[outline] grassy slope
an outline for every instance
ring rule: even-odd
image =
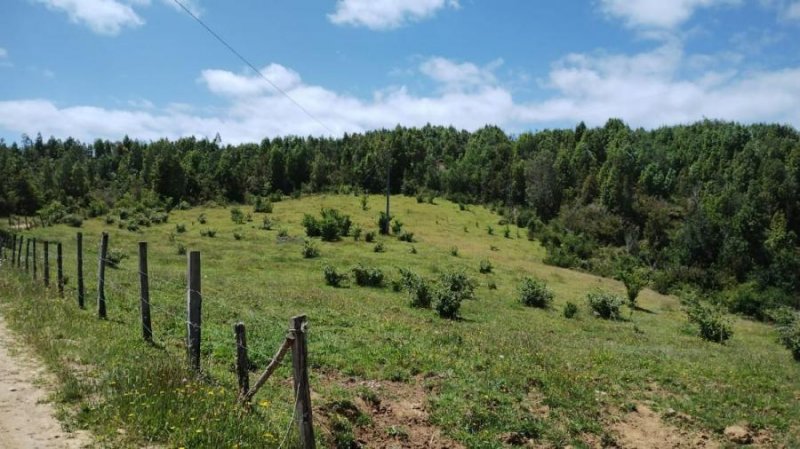
[[[654,313],[636,312],[632,322],[608,322],[591,317],[584,300],[585,293],[596,287],[623,293],[619,282],[541,264],[545,251],[512,226],[510,238],[505,238],[497,216],[478,206],[465,211],[442,199],[436,205],[417,204],[413,198],[393,197],[393,213],[415,234],[417,254],[410,254],[411,244],[383,237],[387,252],[374,253],[371,244],[346,239],[336,243],[319,243],[321,258],[307,260],[300,257],[301,239],[278,243],[276,229],[286,228],[291,236],[303,236],[300,224],[304,212],[316,213],[322,206],[340,208],[365,230],[374,230],[381,197],[370,197],[370,210],[362,211],[357,196],[315,196],[275,204],[273,231],[259,230],[262,214],[246,225],[234,225],[226,208],[174,211],[169,222],[134,234],[98,220],[84,222],[89,312],[75,309],[73,292],[68,292],[69,301],[54,301],[3,268],[0,284],[4,312],[12,325],[24,332],[57,371],[64,385],[59,399],[78,404],[77,425],[89,425],[114,444],[135,444],[144,437],[186,447],[259,447],[265,441],[278,442],[292,413],[287,363],[256,399],[262,403],[253,414],[240,416],[232,402],[236,383],[230,369],[233,358],[232,324],[240,319],[247,324],[251,356],[261,368],[281,341],[289,316],[306,312],[311,319],[310,354],[313,364],[312,383],[323,401],[356,395],[329,382],[334,375],[424,382],[437,393],[431,396],[432,418],[453,437],[473,447],[500,447],[499,434],[521,431],[558,444],[580,444],[582,434],[604,435],[609,414],[634,401],[654,400],[657,409],[671,408],[695,417],[693,425],[715,431],[741,421],[769,429],[777,441],[798,446],[800,367],[778,343],[772,327],[736,319],[734,339],[722,346],[700,340],[687,324],[677,299],[645,290],[639,299],[642,307]],[[462,305],[463,321],[442,321],[431,311],[410,309],[404,293],[358,287],[335,289],[324,285],[321,268],[328,263],[344,270],[358,263],[381,267],[391,277],[397,277],[396,267],[409,267],[430,278],[448,269],[464,269],[479,282],[478,299]],[[182,356],[185,257],[176,254],[178,243],[203,252],[204,365],[211,380],[203,383],[186,382]],[[154,332],[161,348],[152,348],[138,342],[137,312],[136,241],[149,240]],[[105,228],[111,233],[111,246],[128,254],[120,269],[109,271],[109,322],[93,319],[98,235]],[[545,280],[556,293],[555,307],[546,311],[524,308],[517,301],[516,287],[526,274]],[[74,229],[60,226],[31,232],[35,236],[64,241],[65,266],[74,287]],[[532,396],[540,399],[551,409],[547,418],[526,411]],[[566,300],[579,304],[579,318],[567,321],[560,312]],[[493,274],[478,274],[478,263],[485,257],[495,266]],[[188,231],[169,240],[177,223],[185,223]],[[200,237],[200,229],[217,229],[216,238]],[[196,222],[201,211],[209,217],[207,226]],[[233,240],[234,229],[244,233],[243,241]],[[488,280],[496,281],[497,290],[487,289]],[[458,258],[450,255],[451,246],[458,246]]]

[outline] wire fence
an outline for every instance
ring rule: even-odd
[[[122,266],[120,257],[103,256],[103,246],[94,249],[89,245],[67,245],[49,240],[35,239],[25,234],[0,231],[0,269],[13,270],[34,275],[34,281],[45,280],[47,288],[56,287],[63,298],[83,296],[85,308],[90,309],[92,293],[97,295],[98,318],[104,319],[108,314],[128,317],[138,310],[140,315],[136,321],[142,330],[143,337],[149,343],[165,347],[177,337],[172,330],[175,325],[185,326],[185,345],[192,370],[202,372],[200,347],[203,324],[200,315],[200,305],[206,298],[213,298],[214,302],[252,299],[257,292],[240,289],[221,289],[208,282],[201,284],[199,252],[189,254],[186,272],[179,273],[166,269],[162,272],[147,267],[147,271]],[[240,390],[239,400],[247,408],[258,389],[271,374],[288,349],[293,353],[292,369],[294,406],[279,447],[284,447],[291,433],[293,423],[297,424],[299,442],[304,449],[314,447],[313,420],[311,410],[306,355],[308,328],[305,314],[292,318],[282,345],[253,389],[246,391],[249,384],[248,369],[238,375]],[[250,347],[236,338],[237,365],[251,366],[248,353],[262,353],[263,349]],[[44,251],[44,245],[36,245],[45,242],[58,245],[58,251]],[[153,323],[161,323],[168,331],[161,334]],[[69,273],[75,273],[78,280],[71,284]],[[146,243],[140,256],[147,257]],[[76,240],[84,241],[82,234],[78,233]],[[180,310],[182,303],[186,308],[185,312]],[[237,325],[245,329],[240,320]],[[104,232],[102,239],[109,239]],[[91,269],[95,262],[97,270]]]

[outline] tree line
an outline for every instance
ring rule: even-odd
[[[706,121],[651,130],[632,129],[619,119],[611,119],[603,127],[546,130],[510,135],[494,125],[471,132],[438,126],[371,131],[334,138],[288,136],[237,145],[223,145],[217,140],[189,138],[144,142],[126,137],[120,141],[28,138],[9,144],[0,139],[0,215],[34,215],[57,205],[72,214],[97,217],[122,204],[141,203],[168,209],[182,203],[244,203],[272,195],[295,195],[318,192],[384,192],[388,185],[392,193],[416,196],[421,201],[441,196],[462,204],[477,203],[488,205],[546,246],[548,263],[615,276],[622,269],[640,271],[654,288],[665,292],[688,286],[711,292],[735,311],[769,319],[768,312],[778,306],[800,307],[800,253],[797,236],[800,231],[800,135],[792,126]]]

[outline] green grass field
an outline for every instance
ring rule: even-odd
[[[647,403],[658,412],[673,409],[686,419],[664,416],[671,425],[707,433],[717,440],[726,426],[742,422],[769,435],[774,445],[800,448],[800,366],[779,343],[773,327],[735,318],[733,339],[723,345],[702,341],[675,298],[644,290],[639,299],[642,309],[623,321],[607,321],[591,316],[584,296],[597,287],[624,294],[620,282],[542,264],[544,249],[512,225],[507,239],[498,216],[477,205],[462,211],[454,203],[418,204],[414,198],[392,197],[392,212],[416,238],[414,244],[379,235],[387,251],[376,254],[372,244],[347,238],[335,243],[317,242],[321,257],[304,260],[302,216],[330,206],[348,214],[364,231],[377,230],[376,218],[384,203],[380,196],[371,196],[365,212],[356,196],[328,195],[275,202],[272,231],[259,229],[265,214],[253,214],[253,222],[233,224],[229,208],[198,208],[170,213],[169,222],[130,233],[98,218],[83,223],[88,309],[77,309],[75,297],[75,229],[62,225],[25,232],[28,236],[63,241],[68,290],[63,300],[19,269],[0,267],[0,310],[12,328],[36,349],[60,379],[57,395],[66,425],[90,428],[100,439],[99,446],[134,447],[151,442],[170,447],[278,447],[291,428],[286,445],[297,444],[292,419],[293,400],[288,359],[256,397],[254,410],[245,413],[236,403],[233,324],[240,320],[247,324],[249,352],[259,373],[282,341],[290,317],[304,312],[310,318],[309,352],[317,437],[321,444],[346,447],[350,432],[378,447],[413,446],[415,422],[421,428],[435,428],[467,447],[505,447],[526,438],[546,447],[591,447],[617,438],[610,426],[636,403]],[[433,311],[408,307],[408,295],[390,288],[326,287],[322,272],[326,264],[345,272],[358,263],[381,268],[390,279],[398,279],[398,268],[409,268],[430,279],[451,269],[464,269],[478,284],[476,300],[463,303],[460,320],[441,320]],[[184,340],[186,255],[178,255],[178,245],[202,252],[204,376],[198,380],[186,371]],[[148,240],[155,347],[141,341],[138,319],[137,241]],[[100,232],[109,231],[110,247],[128,256],[107,274],[108,321],[95,318],[97,251]],[[546,311],[520,305],[517,288],[526,275],[544,280],[555,293],[554,305]],[[404,394],[423,399],[427,422],[398,418],[397,424],[386,421],[393,413],[374,413],[367,404],[402,404]],[[577,318],[566,319],[561,310],[568,300],[579,305]],[[493,273],[481,274],[477,269],[482,258],[491,261]],[[200,236],[207,229],[217,230],[214,238]],[[186,233],[176,233],[176,224],[186,224]],[[279,229],[287,230],[289,238],[278,239]],[[197,222],[201,212],[207,216],[207,225]]]

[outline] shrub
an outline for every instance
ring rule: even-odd
[[[105,262],[107,266],[111,268],[118,268],[120,263],[123,259],[127,258],[127,255],[121,251],[113,248],[110,248],[107,253]]]
[[[150,219],[152,223],[157,224],[167,223],[169,215],[165,212],[155,212],[150,215]]]
[[[367,286],[378,287],[382,286],[384,279],[384,274],[379,268],[366,268],[360,264],[352,269],[356,284],[360,286]]]
[[[432,293],[430,285],[419,275],[409,270],[400,268],[401,278],[400,285],[409,293],[410,303],[410,307],[421,308],[430,308],[432,300]]]
[[[239,224],[244,224],[245,222],[245,216],[241,209],[237,207],[235,207],[230,210],[231,219],[234,223]]]
[[[459,210],[461,211],[465,211],[467,210],[467,206],[463,203],[458,203]]]
[[[527,232],[527,236],[528,240],[534,240],[545,227],[544,223],[537,217],[533,216],[526,224]]]
[[[491,263],[488,259],[484,259],[480,261],[479,270],[479,272],[483,274],[487,274],[492,272],[493,267]]]
[[[152,224],[150,218],[143,213],[137,213],[136,215],[131,218],[131,221],[136,223],[139,226],[143,226],[148,227]]]
[[[732,337],[732,326],[730,322],[719,308],[695,301],[690,302],[687,310],[687,314],[689,321],[698,325],[700,335],[703,339],[714,342],[723,343]]]
[[[375,238],[375,232],[373,231],[367,231],[365,235],[365,241],[369,243],[373,242]]]
[[[564,307],[563,309],[563,313],[564,317],[569,319],[574,317],[578,314],[578,309],[577,305],[571,302],[567,302]]]
[[[423,195],[421,194],[420,194],[416,196],[416,202],[419,204],[421,204],[425,202],[425,199]]]
[[[360,201],[361,208],[363,211],[367,211],[369,209],[368,204],[368,195],[365,194],[361,196]]]
[[[198,220],[200,224],[206,224],[207,222],[207,218],[205,214],[203,213],[202,213],[198,216]]]
[[[450,249],[450,254],[455,257],[457,257],[459,252],[458,247],[454,246],[453,245]]]
[[[284,228],[280,228],[277,234],[278,239],[279,238],[288,238],[289,234],[288,233],[288,229]]]
[[[270,201],[256,195],[254,203],[254,212],[259,213],[273,213],[273,205]]]
[[[433,293],[434,307],[441,318],[454,319],[458,318],[461,304],[464,300],[474,299],[474,284],[464,273],[458,272],[452,272],[443,274]]]
[[[497,289],[497,285],[495,281],[494,280],[490,280],[487,284],[488,289],[491,290],[495,290]]]
[[[523,281],[519,289],[520,291],[520,300],[522,304],[530,307],[547,308],[552,302],[554,298],[554,294],[546,285],[543,281],[542,281],[527,277]]]
[[[108,225],[114,224],[115,220],[114,216],[108,215],[105,218],[105,223]]]
[[[800,361],[800,316],[795,315],[794,319],[784,325],[780,326],[779,329],[780,339],[786,348],[790,350],[795,360]]]
[[[618,275],[618,279],[623,282],[623,283],[626,288],[626,292],[629,305],[632,309],[636,307],[636,301],[639,294],[646,284],[644,277],[639,272],[633,269],[621,271]]]
[[[178,244],[176,248],[176,251],[178,255],[186,255],[187,250],[184,244]]]
[[[625,301],[620,297],[611,293],[602,291],[595,291],[588,293],[587,298],[588,304],[595,314],[604,319],[620,319],[620,308]]]
[[[413,245],[410,250],[410,253],[413,254],[417,254],[417,251],[415,247]]]
[[[264,230],[271,230],[273,226],[273,224],[272,220],[268,217],[264,217],[262,222],[261,229]]]
[[[391,216],[387,215],[385,212],[381,211],[378,220],[379,230],[380,234],[389,235]]]
[[[176,229],[175,227],[176,233],[185,233],[186,231],[186,225],[184,224],[176,224]]]
[[[68,214],[63,217],[62,222],[72,227],[78,228],[82,226],[83,221],[82,217],[76,214]]]
[[[191,206],[187,201],[183,200],[181,200],[175,208],[175,209],[180,210],[187,210],[191,208]]]
[[[236,240],[238,241],[243,239],[244,237],[243,233],[240,231],[234,231],[233,235],[235,239]]]
[[[124,223],[128,231],[135,232],[139,231],[139,226],[137,222],[133,221],[131,221],[126,223],[121,221],[119,224],[121,228]]]
[[[326,284],[330,286],[336,287],[340,287],[343,282],[347,279],[347,274],[343,273],[338,273],[334,267],[327,265],[324,268],[324,275]]]
[[[394,220],[392,224],[392,233],[397,235],[401,233],[402,231],[403,223],[398,220]]]
[[[320,252],[315,243],[311,240],[305,238],[304,243],[302,250],[302,254],[304,258],[314,258],[319,256]]]
[[[201,236],[205,237],[214,238],[216,235],[216,230],[211,228],[207,228],[209,229],[201,230],[200,232]]]
[[[507,239],[511,238],[510,235],[511,233],[510,228],[507,224],[504,229],[504,238],[508,238]]]
[[[381,242],[377,242],[374,246],[373,250],[375,251],[373,252],[380,253],[385,252],[385,248],[383,243]]]
[[[355,226],[353,229],[353,237],[354,241],[359,241],[362,233],[362,229],[358,226]]]
[[[282,201],[283,198],[281,193],[279,192],[274,192],[268,196],[270,197],[268,198],[270,202],[274,203]]]
[[[487,231],[488,235],[494,235],[494,229],[491,225],[487,225]]]
[[[348,234],[352,223],[349,216],[341,213],[335,209],[323,208],[321,211],[321,219],[305,213],[302,223],[306,230],[307,236],[312,237],[320,236],[324,241],[335,241]]]
[[[414,233],[406,231],[404,232],[398,236],[398,240],[410,243],[414,241]]]

